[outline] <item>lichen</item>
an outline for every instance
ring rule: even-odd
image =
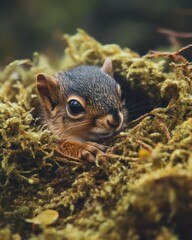
[[[0,74],[0,140],[0,220],[0,239],[29,239],[33,240],[46,239],[56,239],[60,240],[73,239],[77,240],[84,239],[96,240],[101,239],[131,239],[135,240],[142,239],[191,239],[192,209],[192,94],[191,65],[182,57],[173,58],[173,53],[146,55],[142,57],[129,49],[123,49],[114,44],[102,45],[80,29],[74,36],[65,35],[66,48],[62,59],[53,64],[44,56],[35,53],[32,60],[17,60],[5,67]],[[97,157],[96,163],[77,162],[73,159],[64,157],[57,149],[57,139],[45,127],[40,125],[39,116],[39,100],[37,96],[35,85],[35,75],[42,71],[52,73],[59,70],[83,64],[101,65],[105,57],[110,57],[113,61],[115,76],[124,81],[123,91],[125,95],[129,95],[131,90],[142,91],[156,106],[153,110],[128,123],[124,130],[106,143],[110,146],[108,152]],[[25,219],[32,219],[47,210],[54,210],[59,213],[59,218],[50,226],[43,227],[26,222]]]

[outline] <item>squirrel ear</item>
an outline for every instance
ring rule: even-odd
[[[40,74],[38,74],[36,78],[37,78],[37,89],[42,100],[44,104],[44,105],[47,109],[48,110],[52,111],[55,107],[57,104],[57,100],[59,93],[59,83],[57,79],[55,77],[46,75],[42,73]]]
[[[112,62],[110,58],[106,58],[102,67],[101,66],[101,70],[111,76],[113,76],[113,69]]]

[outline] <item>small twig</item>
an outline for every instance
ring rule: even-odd
[[[162,28],[157,28],[157,30],[159,33],[167,35],[172,37],[179,38],[192,38],[192,33],[184,32],[177,32],[170,29]]]
[[[113,154],[107,153],[102,153],[104,154],[100,154],[99,156],[104,157],[116,158],[124,160],[133,161],[133,162],[139,160],[139,158],[137,157],[133,158],[135,157],[127,157],[120,155]]]
[[[168,129],[166,125],[163,123],[161,123],[161,125],[163,128],[163,129],[168,141],[171,139],[171,134],[170,134]]]
[[[134,124],[134,125],[141,121],[148,116],[149,116],[153,115],[150,113],[146,113],[136,119],[134,120],[133,120],[127,124],[126,128],[127,128]]]
[[[176,51],[174,55],[178,55],[184,51],[189,49],[192,48],[192,44],[190,44],[188,45],[184,47],[183,47],[177,51]]]
[[[178,42],[178,38],[192,38],[192,33],[184,32],[177,32],[170,29],[162,28],[158,28],[157,31],[162,34],[167,35],[167,37],[169,41],[172,45],[177,47],[181,45],[179,41]]]
[[[171,139],[171,134],[169,132],[168,127],[164,124],[166,123],[160,122],[159,125],[164,132],[166,137],[168,141]]]
[[[156,120],[158,125],[161,130],[163,130],[164,133],[168,141],[171,139],[171,135],[168,128],[164,122],[164,119],[160,116],[156,115],[157,120]]]
[[[183,47],[177,51],[173,52],[158,52],[153,50],[149,51],[153,54],[146,55],[147,58],[162,57],[164,56],[167,57],[172,57],[175,61],[175,56],[178,56],[179,55],[184,51],[192,48],[192,44],[191,44],[189,45],[188,45],[184,47]],[[181,56],[180,57],[184,60],[185,60],[184,62],[188,61]]]
[[[135,140],[135,142],[136,142],[140,145],[145,149],[149,151],[150,152],[154,151],[153,150],[153,148],[149,145],[140,140]]]

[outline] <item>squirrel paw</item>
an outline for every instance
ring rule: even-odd
[[[81,147],[81,151],[80,156],[81,154],[80,158],[81,158],[88,161],[95,161],[97,155],[100,154],[101,154],[107,150],[107,147],[103,145],[93,142],[88,142],[84,143]]]

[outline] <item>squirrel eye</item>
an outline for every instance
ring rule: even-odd
[[[82,105],[81,105],[79,101],[75,100],[70,100],[68,103],[67,109],[70,114],[73,115],[77,115],[81,114],[85,112],[85,110]]]

